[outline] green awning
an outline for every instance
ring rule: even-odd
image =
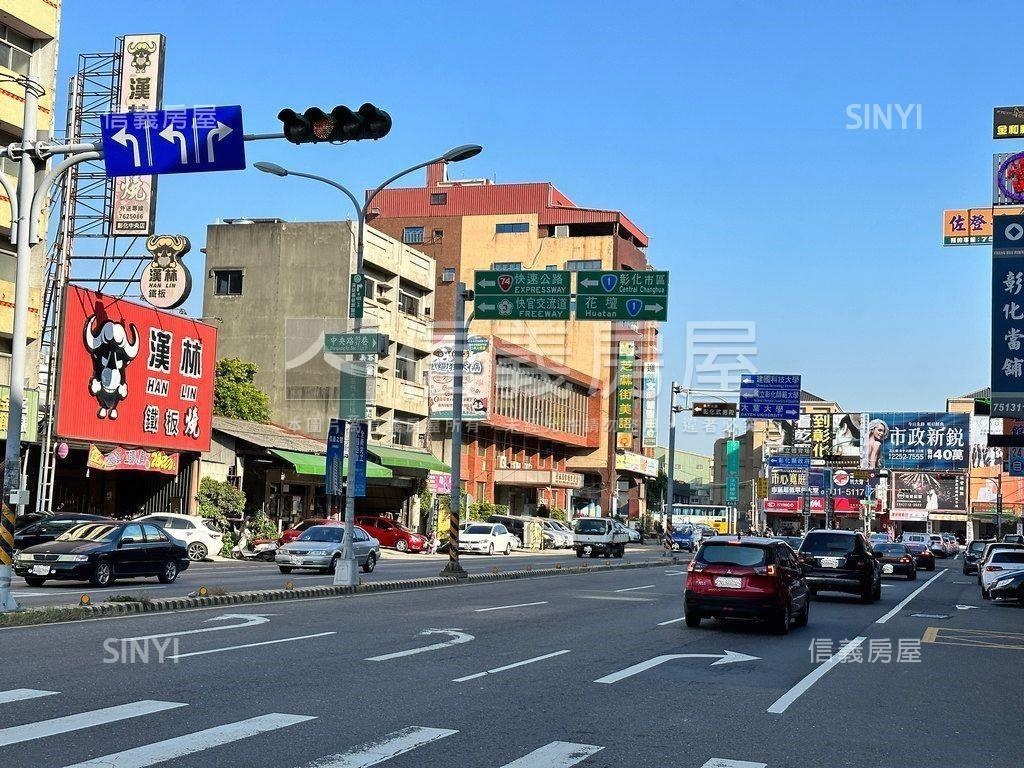
[[[429,452],[372,445],[366,449],[384,465],[391,468],[404,468],[451,473],[451,467],[438,460]]]
[[[270,449],[273,453],[293,466],[297,474],[324,477],[326,470],[326,456],[282,450]],[[367,478],[389,479],[393,477],[393,473],[385,467],[367,460]],[[343,464],[342,474],[347,474],[348,469],[346,460]]]

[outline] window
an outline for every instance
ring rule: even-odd
[[[4,25],[0,25],[0,65],[23,75],[29,74],[29,64],[34,46],[32,39]]]
[[[154,525],[143,525],[143,528],[147,541],[152,542],[160,542],[164,543],[168,541],[167,537]]]
[[[492,264],[492,270],[499,271],[522,271],[522,266],[521,262],[497,262]]]
[[[364,276],[364,289],[366,298],[374,299],[377,295],[376,286],[376,281],[368,277]]]
[[[416,382],[417,378],[417,364],[414,352],[401,346],[396,353],[395,376],[400,379],[411,382]]]
[[[443,237],[444,233],[442,229],[432,229],[432,241],[435,243],[439,243],[443,242]]]
[[[556,265],[546,265],[545,268],[546,271],[556,271],[558,270],[558,266]]]
[[[419,315],[419,309],[420,299],[410,294],[403,292],[399,292],[398,307],[400,312],[411,315]]]
[[[486,486],[485,482],[481,481],[477,481],[476,484],[477,497],[476,500],[479,504],[486,500]]]
[[[439,193],[431,193],[430,198],[430,205],[446,205],[447,201],[447,192],[441,192]]]
[[[598,270],[602,269],[602,265],[601,260],[570,260],[565,263],[565,269],[570,271],[593,270]]]
[[[527,233],[531,230],[528,222],[516,222],[514,223],[499,223],[495,225],[495,234],[520,233]]]
[[[233,270],[214,270],[215,284],[215,295],[242,295],[243,271],[238,268]]]
[[[414,445],[415,426],[415,422],[396,418],[393,423],[393,444],[410,447]]]
[[[121,541],[121,545],[139,543],[144,542],[142,528],[140,525],[128,525],[124,530],[122,534]]]
[[[443,268],[441,283],[454,283],[456,279],[456,272],[455,268],[449,267]]]
[[[405,227],[403,230],[403,243],[408,244],[419,244],[423,243],[424,237],[424,227],[420,226],[418,227]]]

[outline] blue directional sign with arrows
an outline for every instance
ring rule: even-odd
[[[134,176],[236,170],[245,169],[244,142],[241,107],[236,105],[106,114],[102,118],[101,126],[105,168],[107,177]]]

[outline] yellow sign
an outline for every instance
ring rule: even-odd
[[[943,214],[943,246],[972,245],[982,245],[991,244],[993,239],[993,209],[989,207],[979,208],[957,209],[945,210]],[[1024,208],[1000,207],[999,215],[1015,215],[1024,213]]]
[[[757,496],[762,499],[767,498],[768,493],[768,489],[767,478],[763,477],[757,477]]]

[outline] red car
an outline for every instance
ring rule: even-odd
[[[684,598],[684,614],[687,627],[699,627],[701,620],[707,617],[757,619],[767,621],[777,633],[786,634],[792,624],[801,627],[808,625],[810,592],[797,556],[788,544],[778,540],[759,537],[731,537],[717,536],[704,541],[688,568]]]
[[[371,536],[377,539],[382,547],[394,548],[401,552],[420,552],[426,550],[428,543],[427,537],[419,534],[387,518],[378,516],[358,516],[355,522]]]
[[[293,527],[283,531],[276,543],[281,546],[297,539],[303,531],[313,526],[322,525],[333,526],[344,525],[343,521],[331,519],[317,518],[308,518],[303,520]]]

